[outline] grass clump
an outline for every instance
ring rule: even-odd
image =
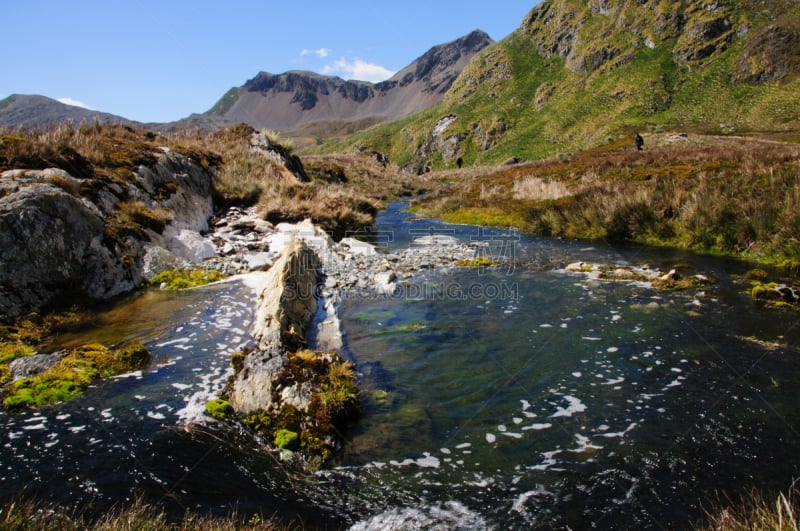
[[[0,529],[24,531],[98,531],[125,530],[154,531],[213,531],[243,529],[259,531],[272,531],[291,528],[281,524],[277,520],[258,514],[248,516],[233,512],[226,516],[216,516],[187,511],[179,519],[170,519],[162,507],[145,501],[143,497],[137,495],[130,503],[116,506],[101,514],[90,514],[88,506],[84,511],[58,506],[46,505],[31,499],[16,499],[8,502],[0,507]]]
[[[158,286],[168,290],[175,290],[186,289],[200,286],[219,281],[226,277],[220,271],[199,268],[195,269],[168,270],[155,275],[150,281],[150,286]]]
[[[762,493],[754,489],[748,494],[742,496],[737,500],[727,499],[718,503],[716,507],[706,513],[707,521],[695,528],[701,531],[743,531],[758,530],[795,531],[800,529],[800,504],[798,500],[797,484],[794,482],[788,494],[780,493],[775,498],[769,498]]]

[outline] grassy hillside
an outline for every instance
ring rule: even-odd
[[[400,121],[377,126],[366,132],[320,143],[313,152],[347,151],[357,147],[386,152],[393,161],[412,170],[452,168],[459,156],[466,165],[487,165],[501,163],[509,159],[534,160],[553,155],[566,154],[630,137],[636,131],[658,132],[672,130],[711,134],[738,134],[757,131],[791,131],[800,129],[800,69],[796,51],[800,45],[800,6],[797,2],[740,0],[722,6],[701,0],[680,3],[670,0],[655,0],[644,6],[629,0],[609,0],[591,3],[577,0],[544,1],[528,15],[517,31],[482,52],[466,67],[441,104]],[[442,118],[452,117],[444,127],[435,128]]]

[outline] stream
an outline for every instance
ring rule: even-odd
[[[305,476],[284,468],[256,437],[232,424],[215,421],[203,415],[204,403],[222,389],[230,372],[230,354],[253,343],[248,334],[257,297],[245,278],[185,292],[148,291],[133,295],[99,315],[93,331],[59,337],[59,347],[94,341],[113,343],[136,339],[146,344],[155,359],[150,369],[97,383],[81,398],[37,411],[14,414],[1,411],[0,496],[5,502],[22,493],[53,503],[100,512],[138,495],[177,516],[188,509],[222,515],[259,513],[309,528],[339,529],[682,528],[701,520],[715,500],[746,493],[754,486],[769,493],[787,489],[800,472],[796,457],[800,452],[800,366],[797,362],[800,314],[758,306],[733,278],[751,267],[744,263],[643,246],[617,247],[525,237],[514,231],[451,225],[410,216],[398,202],[379,215],[377,243],[387,251],[408,248],[421,236],[447,235],[466,242],[487,242],[490,255],[504,258],[501,267],[439,269],[402,281],[394,296],[344,294],[340,314],[345,333],[345,355],[355,361],[364,391],[364,416],[346,435],[346,447],[319,472]],[[671,268],[681,262],[717,280],[712,285],[680,292],[659,291],[642,282],[600,281],[564,271],[564,265],[577,261]]]

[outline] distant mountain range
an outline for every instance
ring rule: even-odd
[[[145,126],[154,130],[167,131],[181,129],[213,130],[223,126],[246,123],[258,129],[266,128],[290,132],[314,124],[333,122],[349,122],[369,124],[396,119],[426,108],[442,100],[452,84],[474,55],[494,42],[486,33],[477,30],[457,40],[434,47],[386,81],[378,83],[351,81],[304,71],[292,71],[281,74],[261,72],[241,86],[232,88],[207,112],[190,116],[176,122],[142,124],[123,117],[65,104],[40,95],[13,95],[0,102],[0,127],[40,128],[70,120],[75,123],[94,122]]]
[[[528,13],[515,32],[478,53],[455,81],[442,102],[408,118],[383,124],[343,138],[328,137],[311,151],[345,152],[355,148],[379,151],[412,172],[466,164],[488,165],[514,160],[532,160],[632,140],[635,132],[648,133],[670,130],[715,134],[769,133],[796,140],[800,134],[800,2],[793,0],[543,0]]]

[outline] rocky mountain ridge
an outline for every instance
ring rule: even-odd
[[[15,94],[0,102],[0,127],[37,129],[65,121],[108,124],[136,125],[163,132],[186,130],[210,131],[243,122],[255,128],[291,131],[312,124],[333,121],[358,122],[363,119],[363,125],[399,118],[428,107],[441,100],[461,71],[476,53],[494,42],[486,33],[476,30],[461,38],[433,47],[387,81],[376,83],[349,80],[303,71],[291,71],[280,74],[261,72],[241,86],[232,88],[207,112],[193,114],[176,122],[143,124],[119,116],[69,105],[43,96]]]
[[[270,128],[284,130],[293,130],[311,123],[335,120],[353,120],[374,117],[380,120],[393,120],[423,109],[441,100],[461,71],[475,54],[493,42],[486,33],[477,30],[457,40],[434,47],[388,80],[378,83],[354,81],[302,71],[292,71],[278,75],[262,72],[241,87],[231,89],[206,115],[229,122],[244,122],[256,128]]]

